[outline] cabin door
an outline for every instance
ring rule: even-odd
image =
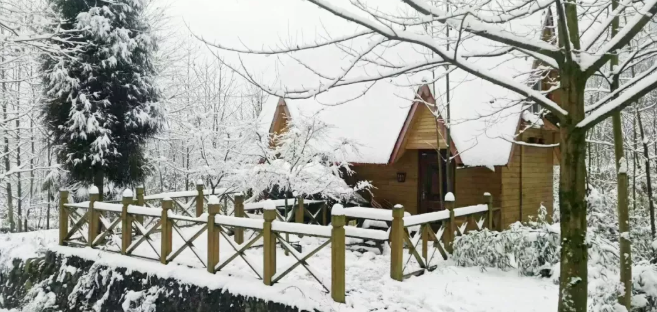
[[[444,161],[446,154],[444,150],[441,150],[440,165],[442,174],[439,174],[439,160],[438,153],[434,150],[423,150],[419,152],[419,158],[418,203],[418,213],[425,213],[437,211],[444,209],[443,202],[441,198],[440,186],[442,185],[442,194],[445,194],[447,190],[447,180],[445,174],[446,165]],[[442,183],[439,182],[442,177]]]

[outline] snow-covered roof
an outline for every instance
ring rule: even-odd
[[[347,157],[347,161],[354,163],[367,163],[384,164],[388,162],[398,136],[412,104],[411,100],[414,96],[413,88],[406,88],[398,87],[386,82],[380,82],[375,84],[362,96],[343,104],[332,106],[327,106],[320,103],[328,103],[332,100],[350,98],[350,95],[359,93],[363,87],[350,87],[346,89],[337,89],[310,99],[286,99],[285,103],[292,118],[308,118],[315,114],[321,120],[331,126],[328,135],[329,139],[337,141],[345,139],[355,143],[357,150],[353,150]],[[271,96],[264,106],[261,116],[261,127],[262,131],[268,131],[272,123],[279,99]]]
[[[339,77],[359,51],[364,51],[381,36],[366,36],[345,43],[338,47],[330,46],[282,55],[242,55],[239,60],[226,51],[224,60],[233,64],[241,64],[262,85],[287,95],[285,101],[292,118],[317,114],[326,123],[333,126],[329,136],[333,140],[348,139],[359,144],[358,151],[348,155],[348,160],[355,163],[388,163],[401,129],[413,103],[415,93],[424,81],[431,81],[431,73],[419,71],[411,74],[386,78],[373,84],[368,82],[340,87],[307,99],[293,99],[298,90],[311,90],[330,84],[331,79],[350,80],[378,75],[390,68],[360,63],[344,77]],[[450,73],[450,125],[454,144],[464,165],[493,167],[507,164],[521,115],[521,96],[458,69]],[[220,41],[231,46],[270,49],[316,43],[362,31],[363,28],[339,18],[305,1],[281,0],[274,3],[265,1],[254,7],[253,15],[241,16],[239,20],[231,20],[230,32]],[[475,65],[516,81],[521,81],[531,68],[532,58],[519,57],[518,52],[508,52],[504,55],[480,60]],[[391,42],[375,51],[392,67],[404,65],[434,57],[426,48],[406,43]],[[499,49],[499,45],[475,36],[464,35],[460,40],[459,53],[489,52]],[[540,38],[540,24],[543,20],[539,13],[529,19],[532,27],[526,27],[521,19],[514,20],[513,34],[530,38]],[[262,130],[269,131],[279,97],[271,96],[262,109],[261,120]],[[380,9],[407,15],[409,7],[398,1],[367,1]],[[435,96],[442,116],[446,116],[445,105],[446,101],[445,78],[436,82]],[[287,13],[283,14],[269,14],[270,10]],[[345,0],[340,5],[353,7]]]
[[[415,91],[411,88],[398,86],[390,83],[382,82],[371,87],[365,95],[343,104],[332,106],[323,105],[324,94],[312,99],[286,99],[285,103],[292,118],[307,118],[315,114],[324,122],[332,126],[329,137],[334,140],[346,139],[358,144],[358,150],[347,156],[347,160],[354,163],[363,163],[386,164],[390,162],[392,153],[401,131],[412,107]],[[512,141],[518,127],[521,105],[506,107],[507,103],[494,97],[508,91],[490,85],[478,79],[469,79],[457,80],[461,85],[452,91],[451,112],[452,127],[451,135],[462,162],[466,166],[482,166],[491,167],[504,165],[508,163],[512,145]],[[274,97],[266,103],[261,114],[261,130],[266,131],[270,130],[279,99]],[[336,88],[330,95],[335,100],[342,97],[349,98],[350,92]],[[416,101],[414,105],[425,105]],[[496,106],[496,101],[504,102]],[[450,79],[452,84],[457,82]]]

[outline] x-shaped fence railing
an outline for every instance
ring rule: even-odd
[[[435,268],[432,262],[437,252],[445,260],[453,250],[454,237],[485,228],[498,229],[499,225],[495,217],[500,208],[492,208],[492,196],[485,194],[485,204],[454,208],[454,201],[446,202],[447,210],[418,215],[407,214],[401,205],[389,210],[370,208],[350,208],[334,207],[331,212],[331,225],[319,225],[319,213],[326,213],[326,205],[312,213],[306,206],[321,201],[288,200],[245,204],[241,195],[233,198],[202,195],[204,191],[170,193],[175,199],[164,196],[145,198],[138,188],[137,200],[133,199],[131,193],[126,193],[120,204],[98,201],[98,194],[90,194],[89,201],[68,204],[68,193],[64,191],[60,195],[60,245],[82,245],[109,250],[110,244],[119,245],[121,254],[157,260],[165,264],[179,259],[187,250],[211,273],[223,270],[240,258],[266,286],[277,283],[300,267],[338,302],[344,302],[346,293],[345,284],[345,264],[346,238],[390,245],[391,277],[400,281],[409,276],[422,274]],[[331,253],[331,277],[327,278],[309,260],[327,248]],[[345,226],[348,219],[378,220],[389,226],[388,230],[376,230]],[[320,238],[319,244],[304,252],[295,248],[289,239],[290,235]],[[276,260],[277,245],[281,248],[291,262],[279,270]],[[200,248],[198,241],[204,234],[207,238],[207,249]],[[199,200],[207,207],[207,212],[197,210],[191,213],[191,207],[199,207]],[[251,216],[244,212],[262,210],[262,218]],[[413,259],[420,269],[407,273]],[[260,259],[254,257],[253,247],[262,251]],[[232,216],[221,204],[234,206]],[[252,231],[252,235],[244,241],[244,230]],[[191,195],[198,196],[184,202],[179,199]],[[146,200],[159,201],[160,205],[154,204],[147,205]],[[173,245],[174,235],[182,244]],[[143,251],[153,252],[155,256],[148,256]],[[140,248],[145,242],[150,248]],[[408,250],[408,256],[404,258],[404,250]],[[429,253],[429,243],[434,249]],[[321,223],[327,223],[324,216]]]

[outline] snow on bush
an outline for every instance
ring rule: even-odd
[[[487,229],[482,229],[484,230],[471,232],[464,236],[457,237],[454,243],[454,250],[452,258],[458,265],[468,267],[472,266],[493,267],[506,270],[512,267],[511,258],[508,256],[509,252],[508,247],[510,244],[505,241],[508,237],[502,233],[490,231]]]
[[[550,276],[555,283],[559,283],[560,249],[560,225],[547,223],[547,210],[541,206],[537,219],[524,223],[516,222],[508,230],[501,232],[493,232],[486,230],[469,232],[465,235],[457,238],[455,242],[453,258],[458,265],[467,266],[496,267],[505,270],[515,268],[521,275],[535,275]],[[588,269],[589,285],[589,311],[603,312],[624,311],[623,307],[618,304],[618,297],[625,292],[619,281],[619,269],[618,224],[614,194],[592,189],[587,197],[588,205],[588,228],[586,241],[589,253]],[[653,311],[657,306],[657,266],[645,261],[633,268],[633,305],[637,311]],[[630,235],[634,238],[637,233],[643,233],[643,240],[638,249],[647,254],[646,250],[651,248],[651,244],[646,237],[650,237],[649,233],[645,233],[646,226],[634,228]],[[640,254],[637,258],[646,258]]]
[[[654,264],[646,261],[642,261],[633,266],[632,271],[633,292],[632,303],[633,310],[640,311],[653,311],[657,310],[657,266]]]
[[[455,239],[453,259],[460,265],[469,266],[495,267],[502,269],[517,268],[522,275],[538,275],[540,270],[551,267],[559,261],[559,230],[546,222],[547,211],[544,206],[539,212],[538,221],[531,221],[525,224],[519,222],[512,224],[509,230],[501,232],[492,232],[486,229],[481,231],[474,231]]]

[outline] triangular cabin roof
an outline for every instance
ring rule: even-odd
[[[446,147],[445,140],[436,140],[436,133],[443,139],[446,135],[446,128],[441,118],[436,119],[434,114],[425,103],[436,104],[429,85],[421,85],[414,94],[393,94],[401,90],[382,83],[361,97],[341,105],[331,106],[322,105],[315,99],[290,99],[276,98],[266,103],[261,116],[263,125],[268,133],[279,133],[286,127],[288,118],[302,118],[315,114],[332,127],[329,139],[338,140],[347,139],[358,144],[358,150],[347,156],[347,161],[357,164],[392,164],[402,156],[407,149],[434,149],[438,143],[442,149]],[[451,150],[457,164],[467,166],[485,166],[490,168],[507,165],[511,158],[512,152],[513,138],[524,123],[523,113],[516,109],[507,110],[501,115],[486,116],[481,112],[469,117],[463,115],[463,110],[454,109],[457,105],[466,106],[461,103],[454,103],[452,117],[460,121],[452,125],[452,141]],[[426,140],[418,139],[418,133],[426,135]]]

